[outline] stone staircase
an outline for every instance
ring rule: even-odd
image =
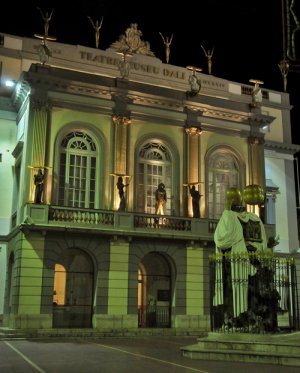
[[[284,334],[252,334],[242,333],[238,334],[230,333],[231,334],[215,333],[211,332],[205,337],[198,338],[197,343],[192,345],[181,347],[182,356],[193,359],[206,360],[214,360],[256,363],[263,363],[290,366],[300,366],[300,332]]]

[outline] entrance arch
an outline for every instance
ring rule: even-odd
[[[138,303],[139,327],[150,328],[148,327],[166,328],[171,327],[172,277],[171,267],[169,261],[161,254],[153,252],[145,256],[140,263],[138,273]]]
[[[92,324],[93,285],[94,273],[94,267],[91,259],[86,253],[79,249],[74,248],[68,250],[55,264],[53,298],[53,328],[90,328]]]

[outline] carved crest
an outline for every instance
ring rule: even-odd
[[[150,50],[150,46],[149,42],[141,40],[142,32],[138,30],[138,26],[136,23],[132,23],[129,28],[126,29],[125,34],[120,35],[119,40],[115,42],[111,45],[112,48],[117,49],[118,52],[127,52],[133,54],[133,53],[146,55],[150,56],[154,56],[154,53]]]

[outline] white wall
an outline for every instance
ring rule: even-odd
[[[3,315],[4,309],[4,297],[5,285],[7,268],[6,265],[6,253],[7,249],[6,244],[0,242],[0,315]]]
[[[11,214],[12,210],[13,176],[13,168],[15,160],[12,154],[13,149],[14,150],[16,142],[16,126],[15,121],[10,120],[6,119],[0,118],[0,152],[1,156],[0,167],[0,235],[5,235],[9,233]]]

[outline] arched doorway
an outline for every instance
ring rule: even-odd
[[[149,328],[151,327],[164,328],[171,327],[171,304],[172,300],[171,291],[171,271],[169,262],[164,256],[158,253],[149,253],[144,257],[139,266],[138,275],[138,305],[139,327]]]
[[[85,253],[78,249],[69,249],[66,253],[55,265],[53,296],[53,328],[88,328],[92,326],[92,311],[93,289],[93,281],[94,275],[92,259]]]

